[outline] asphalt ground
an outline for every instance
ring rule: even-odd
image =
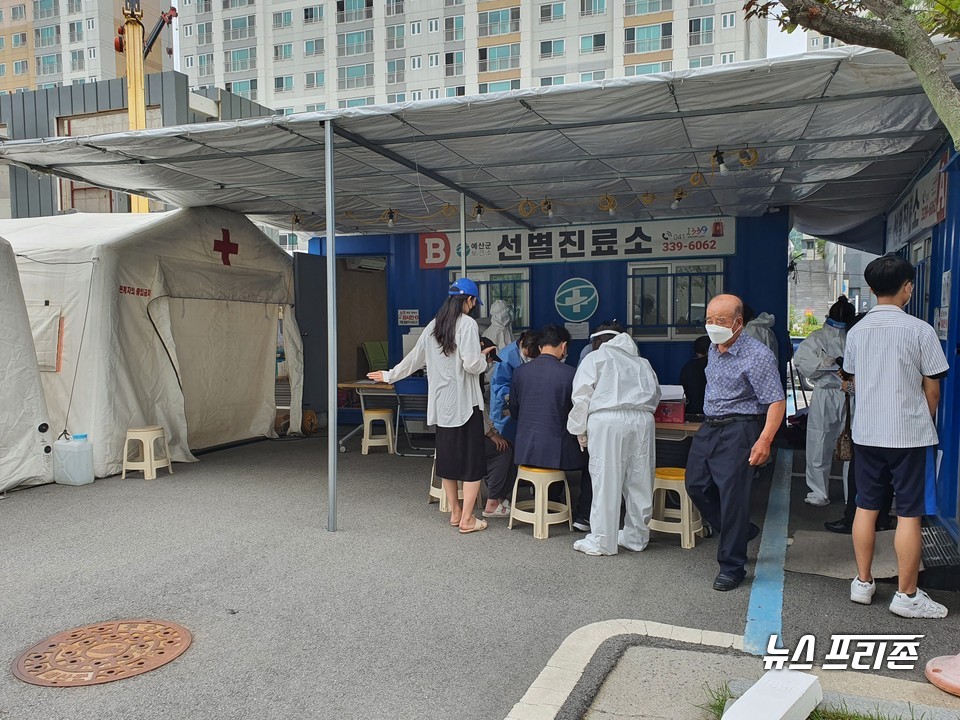
[[[0,674],[0,718],[40,720],[83,717],[152,719],[313,718],[504,718],[567,635],[579,627],[599,620],[629,618],[743,634],[750,586],[719,594],[710,588],[716,571],[714,539],[685,552],[673,536],[657,535],[646,552],[607,558],[586,557],[571,550],[579,535],[557,524],[548,540],[535,541],[527,524],[508,532],[505,520],[494,520],[487,531],[462,537],[426,499],[430,460],[353,452],[340,456],[339,531],[326,532],[325,441],[311,440],[262,442],[203,456],[200,463],[174,465],[175,474],[154,480],[108,478],[80,488],[51,485],[12,493],[0,503],[2,602],[0,606],[0,663],[7,664],[30,645],[61,630],[109,619],[154,618],[178,622],[193,632],[193,646],[172,664],[141,676],[90,688],[38,688]],[[851,607],[843,581],[787,574],[784,604],[785,641],[813,631],[819,639],[833,632],[920,632],[930,624],[897,619],[882,606]],[[930,633],[921,648],[922,656],[944,654],[956,637],[960,606],[955,595],[946,599],[954,614]],[[770,480],[757,482],[752,516],[762,521]],[[801,480],[795,482],[792,507],[804,512]],[[835,509],[808,508],[817,518]]]

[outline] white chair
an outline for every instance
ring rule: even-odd
[[[143,471],[145,479],[150,480],[157,479],[156,470],[165,466],[172,475],[172,464],[170,459],[169,450],[163,427],[159,426],[152,426],[143,428],[132,428],[127,430],[123,453],[122,474],[120,478],[124,479],[128,470],[135,471],[139,470]],[[159,440],[161,444],[162,457],[158,457],[156,444]],[[136,444],[136,453],[131,460],[131,443]]]

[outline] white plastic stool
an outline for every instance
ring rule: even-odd
[[[385,446],[391,454],[395,452],[394,419],[394,411],[390,409],[365,409],[363,415],[364,432],[362,443],[362,454],[367,455],[370,447],[378,447]],[[385,434],[373,435],[373,422],[384,422],[386,429]]]
[[[442,479],[436,475],[436,465],[435,461],[432,468],[428,498],[428,504],[433,503],[435,499],[439,501],[439,511],[446,513],[452,512],[445,492],[442,486]],[[458,481],[458,499],[463,500],[463,493],[462,482]],[[477,509],[481,509],[483,505],[481,494],[478,492],[476,503]]]
[[[532,524],[534,539],[545,539],[549,538],[549,525],[566,521],[570,530],[572,530],[572,510],[570,502],[570,492],[565,471],[540,468],[521,465],[518,469],[517,477],[513,491],[508,529],[512,529],[515,520]],[[563,482],[565,493],[565,504],[547,500],[549,486],[557,482]],[[527,482],[534,486],[534,500],[517,501],[517,490],[521,481]]]
[[[172,464],[170,459],[169,450],[163,427],[159,426],[152,426],[143,428],[132,428],[127,430],[123,453],[122,479],[124,479],[128,470],[134,471],[143,470],[145,480],[151,480],[156,479],[156,470],[165,466],[172,475]],[[137,454],[134,459],[130,459],[130,443],[139,443]],[[162,442],[163,457],[158,458],[155,445],[158,440]]]
[[[685,490],[685,468],[664,467],[656,469],[655,473],[653,514],[648,526],[650,530],[680,535],[682,549],[693,549],[696,543],[695,534],[703,534],[702,517]],[[680,500],[680,508],[667,508],[665,503],[668,490],[677,493]]]

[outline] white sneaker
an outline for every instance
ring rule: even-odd
[[[821,507],[829,505],[830,503],[829,499],[811,494],[807,494],[809,495],[805,498],[805,502],[810,505],[817,507]]]
[[[889,606],[890,611],[896,615],[907,618],[919,618],[934,619],[945,618],[949,612],[945,606],[935,601],[925,592],[918,589],[915,596],[911,597],[901,592],[896,592]]]
[[[574,544],[574,549],[587,555],[594,556],[600,556],[607,555],[599,547],[585,539],[579,539]]]
[[[851,601],[859,604],[867,605],[871,604],[876,588],[875,582],[872,580],[868,583],[862,581],[856,576],[851,583],[850,598]]]

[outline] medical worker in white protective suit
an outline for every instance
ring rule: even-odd
[[[591,337],[594,350],[584,357],[575,376],[572,396],[573,408],[568,418],[567,430],[578,437],[582,448],[589,448],[589,469],[592,479],[593,497],[590,512],[590,533],[574,544],[575,550],[591,555],[616,555],[620,546],[640,552],[648,545],[655,469],[655,430],[654,413],[661,397],[658,379],[647,359],[640,358],[635,341],[618,326],[602,326]],[[625,501],[626,511],[623,531],[619,529],[621,495]]]
[[[847,327],[854,319],[856,310],[845,296],[840,296],[829,312],[825,325],[812,333],[800,344],[794,357],[794,363],[800,372],[814,387],[807,420],[806,441],[806,480],[809,490],[805,502],[814,506],[829,505],[829,477],[837,438],[843,428],[845,420],[845,394],[839,374],[845,347]]]

